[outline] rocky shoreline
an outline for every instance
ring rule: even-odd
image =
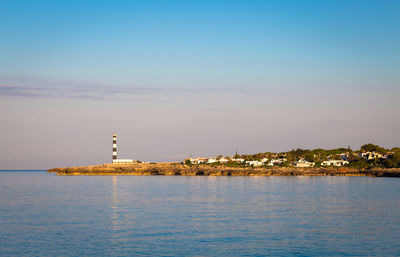
[[[59,175],[72,176],[83,175],[90,176],[97,175],[104,176],[127,175],[134,175],[138,176],[147,175],[187,176],[360,176],[383,177],[400,177],[400,169],[387,169],[381,168],[360,170],[347,168],[336,168],[332,167],[326,168],[306,168],[284,167],[259,168],[243,167],[235,167],[204,165],[189,165],[178,163],[164,163],[150,164],[138,163],[136,164],[125,164],[119,165],[111,164],[107,164],[91,166],[57,168],[49,169],[48,172]]]

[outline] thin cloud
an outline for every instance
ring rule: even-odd
[[[88,87],[82,88],[74,86],[62,88],[60,87],[35,87],[13,86],[6,86],[0,85],[0,95],[14,97],[46,98],[70,98],[93,99],[104,99],[112,97],[116,97],[126,95],[141,95],[159,93],[165,90],[154,89],[132,88],[108,88]]]
[[[103,85],[99,85],[79,82],[71,80],[48,79],[39,77],[19,76],[0,76],[0,96],[15,97],[40,98],[59,98],[64,99],[68,98],[75,99],[95,99],[99,100],[104,99],[127,98],[135,96],[147,96],[164,95],[168,93],[193,94],[214,94],[237,93],[241,93],[252,92],[251,87],[234,88],[220,87],[192,87],[184,88],[158,87],[160,88],[129,86],[131,87],[119,87]]]
[[[94,85],[70,81],[47,79],[31,77],[22,77],[2,76],[0,79],[0,96],[17,97],[40,98],[63,98],[86,99],[105,99],[125,96],[157,94],[166,92],[166,89],[157,88],[135,87],[117,87],[98,85]]]

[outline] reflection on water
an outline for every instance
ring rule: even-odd
[[[95,255],[112,256],[141,255],[186,256],[256,255],[285,256],[357,255],[400,256],[400,248],[398,241],[400,234],[400,180],[395,178],[333,177],[183,177],[143,176],[63,177],[37,172],[0,172],[0,256],[31,256],[54,255],[63,256]]]
[[[114,231],[118,229],[118,221],[119,217],[118,210],[118,201],[117,182],[117,176],[113,176],[112,179],[112,206],[111,204],[112,211],[111,218],[112,226],[112,230],[114,230]]]

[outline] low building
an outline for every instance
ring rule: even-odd
[[[344,160],[326,160],[328,161],[324,161],[320,164],[323,166],[334,166],[339,167],[349,164],[349,162]]]
[[[285,162],[287,162],[287,159],[285,158],[280,158],[278,159],[273,159],[266,165],[270,166],[279,165]]]
[[[383,158],[384,156],[382,154],[374,152],[362,152],[358,154],[360,158],[361,157],[362,157],[368,160],[372,160],[378,158]]]
[[[196,164],[207,163],[208,159],[206,158],[202,158],[198,157],[200,158],[191,158],[187,159],[189,160],[191,164]]]
[[[241,158],[232,158],[232,161],[239,163],[241,163],[245,162],[245,159]]]
[[[229,161],[229,159],[223,157],[217,160],[221,163],[228,163]]]
[[[299,160],[294,162],[294,166],[297,167],[313,167],[315,166],[315,162],[309,162],[303,159],[301,159]]]
[[[219,161],[215,158],[209,158],[207,161],[208,164],[210,164],[218,162]]]
[[[254,160],[256,161],[252,160],[254,161],[248,161],[244,162],[247,164],[245,165],[251,166],[255,166],[253,167],[260,166],[264,165],[264,163],[260,161]]]
[[[113,162],[111,163],[116,164],[131,164],[136,163],[138,162],[132,159],[115,159],[111,161]]]

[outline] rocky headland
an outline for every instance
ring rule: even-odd
[[[383,168],[365,169],[361,170],[341,167],[342,168],[329,167],[319,168],[275,167],[262,168],[244,167],[229,167],[221,165],[216,166],[208,165],[190,165],[178,163],[158,163],[154,164],[144,163],[138,163],[136,164],[107,164],[91,166],[73,167],[66,167],[49,169],[48,172],[60,175],[99,175],[103,176],[126,175],[157,175],[180,176],[360,176],[383,177],[400,177],[400,169],[389,169]]]

